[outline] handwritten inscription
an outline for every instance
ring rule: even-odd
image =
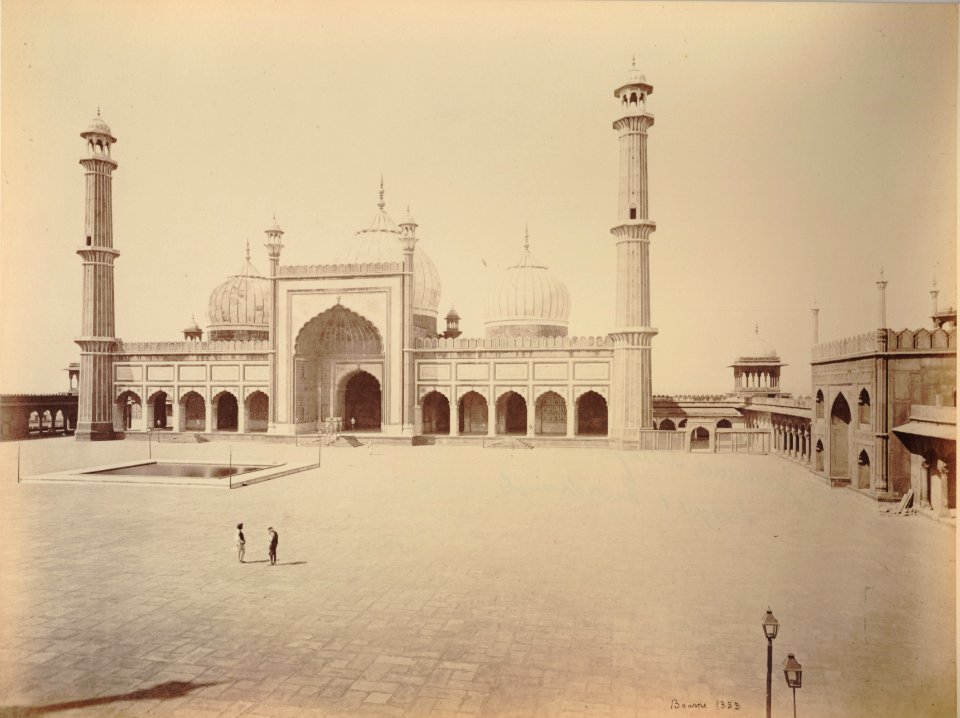
[[[675,698],[670,700],[670,710],[703,710],[712,708],[723,711],[740,711],[741,707],[738,701],[716,699],[712,706],[706,701],[686,700],[681,701]]]

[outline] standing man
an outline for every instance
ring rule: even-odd
[[[244,562],[245,548],[245,538],[243,532],[243,523],[237,524],[236,541],[237,553],[239,562]]]
[[[270,565],[276,565],[277,556],[276,556],[278,541],[278,532],[272,527],[268,527],[268,532],[271,536],[269,547],[269,553]]]

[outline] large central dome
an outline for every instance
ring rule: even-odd
[[[403,263],[401,239],[401,230],[386,212],[383,197],[384,192],[382,181],[379,193],[378,210],[371,223],[341,245],[333,260],[341,264],[382,263],[386,262]],[[435,331],[441,287],[439,274],[433,262],[418,242],[414,255],[414,287],[413,296],[414,314],[430,316]]]
[[[529,250],[529,236],[525,235],[524,251],[519,262],[505,270],[492,287],[488,295],[486,310],[486,333],[487,337],[509,336],[554,337],[567,335],[570,306],[570,299],[567,287],[548,270],[547,266],[536,259]]]

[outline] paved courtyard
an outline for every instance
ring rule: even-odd
[[[802,468],[775,457],[548,449],[520,450],[438,446],[323,449],[322,468],[237,490],[97,484],[16,483],[17,444],[0,445],[0,516],[3,532],[0,596],[0,715],[113,716],[607,716],[764,715],[766,647],[760,624],[768,605],[782,624],[774,645],[773,716],[792,716],[792,701],[780,667],[789,650],[803,665],[803,686],[797,693],[798,716],[956,716],[955,529],[920,517],[888,517],[851,491],[829,489]],[[55,439],[23,443],[23,474],[146,456],[145,442],[91,444]],[[317,449],[237,443],[232,448],[233,462],[305,457]],[[226,443],[154,445],[155,457],[226,458]],[[238,564],[233,543],[235,523],[245,523],[248,563]],[[278,566],[267,564],[267,527],[280,531]]]

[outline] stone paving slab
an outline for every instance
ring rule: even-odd
[[[887,518],[850,491],[828,489],[801,467],[775,457],[547,449],[518,451],[446,446],[323,449],[321,469],[222,493],[179,486],[16,484],[16,444],[0,444],[0,518],[7,530],[0,558],[0,715],[81,716],[569,716],[763,715],[767,648],[759,625],[768,604],[782,623],[774,648],[773,712],[790,716],[793,706],[779,666],[791,650],[804,666],[804,686],[797,694],[798,714],[814,716],[956,716],[955,528],[911,517]],[[141,441],[89,444],[53,439],[23,443],[20,472],[39,473],[140,458],[148,449]],[[243,443],[231,448],[233,461],[309,461],[315,448]],[[229,451],[223,443],[151,446],[163,459],[216,460]],[[245,521],[248,564],[236,562],[233,525]],[[278,566],[266,563],[268,524],[280,531]]]

